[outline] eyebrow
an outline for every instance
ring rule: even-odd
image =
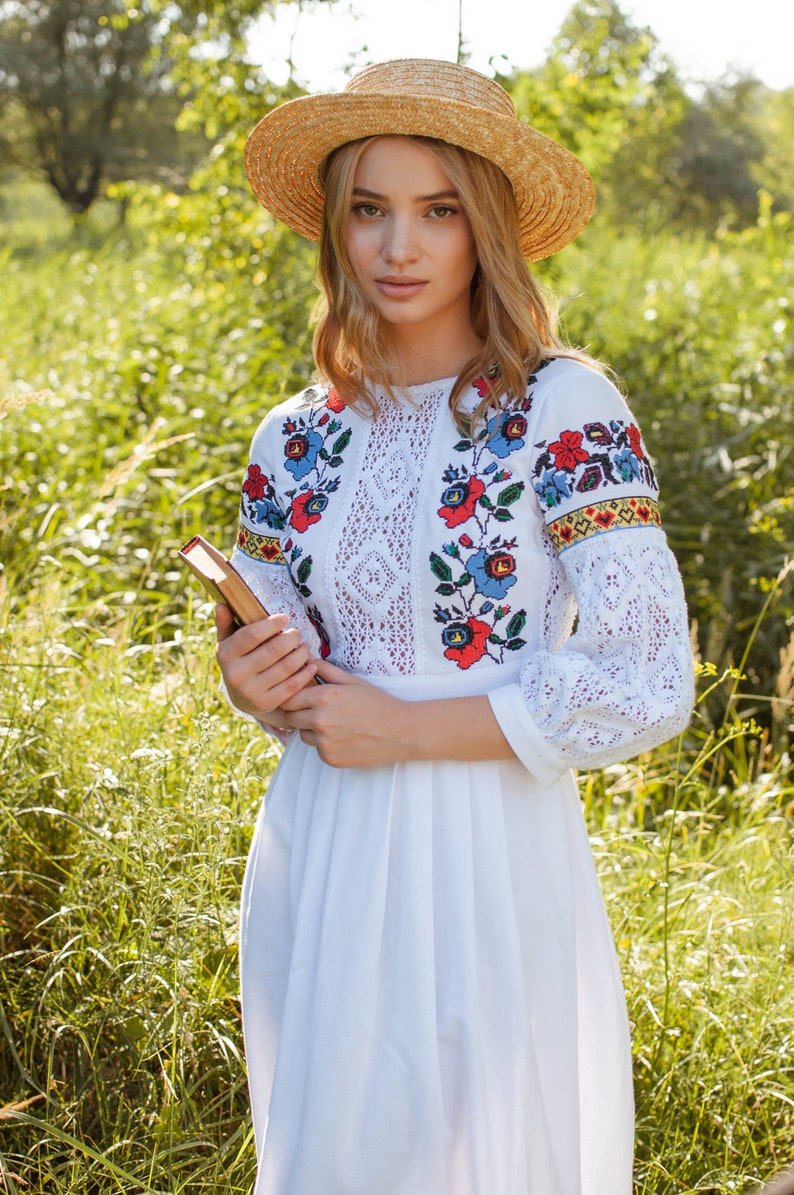
[[[415,199],[415,202],[433,202],[445,199],[459,199],[459,194],[455,189],[450,189],[427,195],[419,196]],[[387,196],[361,187],[355,187],[353,190],[353,195],[382,201],[387,199]]]

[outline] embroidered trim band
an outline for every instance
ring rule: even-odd
[[[287,565],[283,555],[279,537],[262,535],[251,531],[241,525],[237,540],[237,547],[250,558],[273,564]]]
[[[646,497],[623,497],[609,499],[580,508],[548,524],[550,534],[558,552],[596,534],[626,528],[646,526],[662,526],[658,505],[653,499]]]

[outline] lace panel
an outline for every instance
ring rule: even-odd
[[[337,616],[344,631],[341,640],[344,650],[341,666],[362,675],[416,674],[416,633],[418,621],[413,534],[420,504],[423,469],[433,432],[444,405],[447,387],[442,384],[413,391],[416,402],[385,403],[372,423],[346,525],[332,565]]]
[[[576,606],[572,589],[558,552],[550,535],[546,532],[542,538],[543,549],[548,559],[548,568],[546,588],[542,600],[539,629],[540,645],[547,650],[553,652],[558,650],[569,637],[572,631],[576,615]]]
[[[290,624],[299,630],[303,639],[309,644],[313,655],[320,655],[320,642],[316,630],[309,619],[300,598],[296,592],[286,565],[268,564],[254,559],[235,547],[231,559],[234,566],[270,614],[285,612],[290,616]]]
[[[520,685],[528,710],[543,737],[558,750],[570,767],[601,767],[654,747],[685,728],[691,712],[694,683],[685,601],[677,565],[660,531],[626,530],[592,537],[563,552],[562,560],[576,596],[579,618],[576,632],[557,653],[540,651],[522,669]]]

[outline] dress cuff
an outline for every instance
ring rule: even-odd
[[[541,784],[548,785],[555,784],[570,768],[561,754],[544,739],[527,710],[520,687],[517,683],[495,689],[487,694],[494,715],[505,737],[521,763]]]

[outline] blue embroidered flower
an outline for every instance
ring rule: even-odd
[[[505,458],[511,453],[522,448],[525,442],[524,438],[527,428],[527,421],[525,415],[520,411],[505,410],[490,419],[487,424],[487,447],[495,455],[501,459]]]
[[[296,430],[286,441],[284,449],[286,459],[285,467],[292,474],[296,481],[303,479],[315,466],[318,455],[323,445],[323,439],[322,435],[309,426],[304,430]]]
[[[483,548],[466,560],[466,569],[473,579],[477,592],[487,597],[502,600],[507,592],[516,582],[515,570],[516,564],[515,559],[509,551],[502,548],[489,552]]]
[[[256,522],[263,522],[272,529],[277,530],[283,529],[285,525],[285,516],[276,504],[268,499],[264,498],[256,501],[252,505]]]
[[[641,475],[640,468],[640,463],[636,455],[628,445],[616,453],[613,458],[613,464],[618,470],[624,482],[640,479]]]
[[[533,483],[536,493],[541,504],[547,508],[554,508],[571,496],[569,475],[560,470],[551,467],[544,470],[540,477],[536,478]]]

